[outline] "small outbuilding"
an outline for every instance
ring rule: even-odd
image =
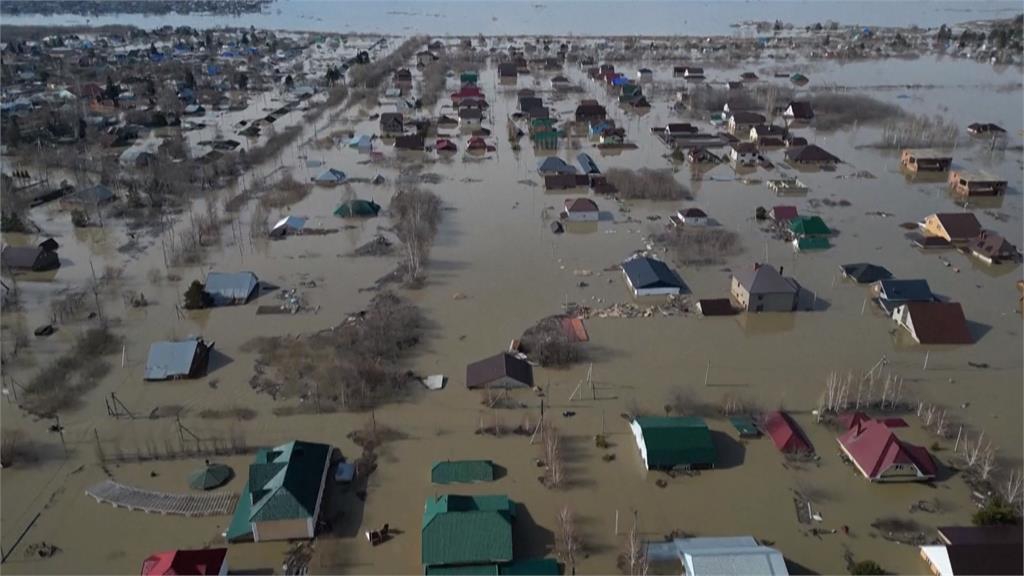
[[[207,369],[210,352],[213,348],[213,343],[206,344],[202,338],[193,337],[180,341],[164,341],[151,344],[147,360],[144,379],[150,381],[197,378],[205,374]]]
[[[965,196],[998,196],[1004,194],[1008,186],[1006,180],[984,172],[978,172],[963,170],[954,170],[950,172],[948,180],[950,187],[954,193]]]
[[[532,367],[527,361],[506,352],[489,357],[467,365],[466,374],[466,384],[468,389],[533,387],[534,382],[533,378]]]
[[[599,221],[599,209],[596,202],[589,198],[571,198],[564,201],[562,217],[569,221]]]
[[[803,431],[787,412],[775,411],[766,415],[763,425],[763,429],[771,438],[776,447],[780,452],[792,454],[814,454],[814,449]]]
[[[342,218],[361,217],[372,217],[377,216],[381,209],[381,206],[372,200],[358,199],[353,199],[339,205],[334,211],[334,215]]]
[[[46,271],[60,268],[60,261],[56,250],[58,246],[55,240],[49,239],[36,246],[5,246],[0,253],[0,261],[4,270],[17,270]]]
[[[696,417],[638,417],[629,424],[646,469],[696,469],[713,468],[716,462],[716,450],[709,430],[703,419]]]
[[[259,278],[252,272],[246,271],[233,273],[211,272],[207,274],[204,291],[212,297],[214,306],[222,306],[248,303],[259,286]]]
[[[495,480],[493,461],[488,460],[447,460],[434,463],[431,470],[431,483],[436,484],[465,483],[490,482]]]
[[[840,268],[845,278],[851,279],[860,284],[869,284],[883,280],[889,280],[892,276],[891,272],[881,266],[869,263],[861,262],[841,265]]]

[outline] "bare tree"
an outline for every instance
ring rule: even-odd
[[[542,444],[544,452],[544,456],[546,476],[545,478],[546,484],[549,488],[557,488],[561,486],[564,480],[560,442],[560,436],[557,428],[546,422],[542,424]]]
[[[423,263],[427,258],[437,230],[441,215],[441,199],[431,192],[414,188],[409,190],[398,192],[391,200],[390,208],[395,225],[396,234],[406,247],[407,280],[416,281],[420,276]]]
[[[1002,493],[1007,502],[1012,503],[1018,502],[1024,494],[1024,471],[1017,469],[1011,469],[1002,487]]]
[[[569,566],[572,574],[575,574],[575,565],[577,552],[579,551],[580,545],[576,529],[574,515],[571,509],[567,506],[563,506],[558,513],[559,549],[559,555],[563,562]]]
[[[641,539],[638,529],[635,512],[633,522],[627,537],[626,550],[626,558],[628,566],[628,572],[630,576],[644,576],[648,573],[649,563],[644,544]]]

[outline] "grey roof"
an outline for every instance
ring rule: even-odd
[[[332,168],[330,168],[319,175],[314,179],[318,182],[343,182],[346,178],[346,174],[342,171]]]
[[[845,275],[853,279],[859,283],[872,283],[877,281],[892,278],[892,273],[882,266],[867,263],[852,263],[839,266]]]
[[[787,575],[788,571],[783,556],[777,550],[760,545],[750,536],[742,537],[726,537],[679,539],[674,542],[678,551],[683,558],[687,576],[723,575],[742,574],[749,576],[764,576]]]
[[[190,374],[194,358],[198,348],[199,340],[194,338],[181,341],[172,341],[156,342],[151,345],[148,356],[145,374],[145,380],[160,380],[178,377],[186,377]]]
[[[628,259],[622,263],[621,267],[635,289],[656,288],[669,288],[673,287],[683,289],[682,279],[662,261],[643,256],[637,256]]]
[[[555,156],[546,158],[538,164],[538,171],[543,174],[548,173],[575,174],[577,172],[575,168],[567,163],[562,159]]]
[[[43,249],[37,246],[5,246],[2,251],[2,262],[4,267],[15,269],[32,269],[43,250]]]
[[[893,302],[924,301],[933,301],[935,298],[926,279],[886,279],[879,281],[879,296],[884,299]]]
[[[795,281],[784,277],[772,266],[766,264],[762,264],[734,274],[738,282],[751,294],[769,294],[778,293],[793,294],[798,291]]]
[[[526,361],[506,353],[501,353],[467,365],[466,383],[468,388],[482,388],[502,377],[507,377],[517,381],[528,387],[533,387],[532,366]]]
[[[229,304],[236,301],[248,301],[259,282],[257,276],[252,272],[225,273],[221,272],[210,272],[206,278],[205,291],[213,297],[215,305]]]
[[[587,174],[599,174],[601,173],[596,163],[590,155],[586,153],[581,153],[577,155],[577,160],[583,172]]]

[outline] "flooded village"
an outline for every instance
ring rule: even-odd
[[[931,13],[919,24],[866,24],[812,14],[792,23],[757,9],[726,31],[588,33],[584,10],[576,33],[548,34],[545,27],[590,3],[510,4],[524,19],[509,22],[500,2],[491,19],[508,31],[433,32],[484,4],[399,3],[389,9],[317,2],[323,19],[292,27],[288,2],[241,1],[200,25],[173,20],[210,7],[196,0],[162,23],[168,2],[149,7],[159,14],[116,22],[91,3],[15,2],[19,17],[0,25],[2,290],[0,545],[3,573],[285,574],[1020,574],[1024,475],[1021,247],[1024,243],[1024,17],[1020,9]],[[390,31],[331,29],[331,10],[375,13]],[[69,24],[52,13],[63,9],[98,18]],[[235,12],[260,14],[262,26],[234,24]],[[636,9],[657,21],[656,2]]]

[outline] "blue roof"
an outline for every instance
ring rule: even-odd
[[[637,256],[628,259],[622,263],[622,269],[628,277],[634,289],[667,288],[676,288],[683,289],[684,285],[680,277],[663,262],[652,258],[641,256]]]
[[[545,159],[538,164],[538,171],[542,173],[553,173],[574,174],[577,172],[575,168],[567,163],[562,159],[558,157],[552,156]]]
[[[316,182],[333,182],[338,183],[344,181],[346,178],[346,174],[339,170],[330,168],[315,178]]]
[[[258,284],[259,280],[253,272],[241,272],[233,273],[211,272],[207,276],[204,290],[213,297],[215,305],[229,304],[238,301],[246,302]]]
[[[927,281],[923,279],[913,279],[907,280],[893,279],[879,280],[879,294],[880,298],[892,302],[931,301],[935,299]]]
[[[186,340],[174,342],[166,341],[151,344],[147,361],[145,375],[145,380],[160,380],[178,377],[184,377],[189,375],[198,346],[198,339],[191,338]]]
[[[590,155],[586,153],[581,153],[577,156],[577,160],[583,172],[587,174],[600,174],[600,170]]]

